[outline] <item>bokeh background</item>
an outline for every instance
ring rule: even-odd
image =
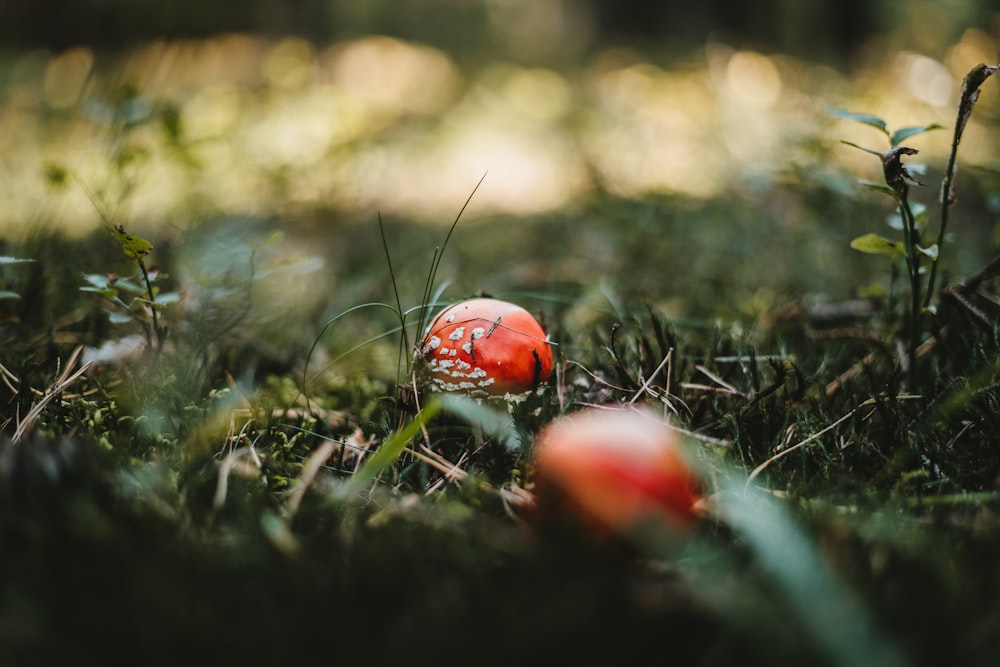
[[[754,321],[797,300],[851,299],[885,278],[886,262],[848,250],[849,239],[869,231],[886,232],[892,201],[858,186],[857,179],[881,180],[879,161],[840,140],[884,150],[888,142],[877,130],[828,114],[831,106],[881,116],[892,128],[939,123],[946,129],[912,138],[929,187],[915,195],[931,206],[950,141],[959,87],[969,67],[998,61],[1000,12],[987,0],[844,2],[668,2],[576,0],[490,0],[167,2],[113,0],[13,2],[0,2],[0,237],[12,242],[34,233],[84,238],[101,229],[103,216],[151,239],[180,282],[203,284],[239,243],[253,245],[280,231],[286,279],[268,281],[297,312],[326,317],[369,299],[388,300],[386,263],[375,225],[379,215],[388,230],[404,303],[418,303],[427,266],[446,229],[475,190],[440,268],[451,298],[482,291],[586,310],[643,301],[674,317],[736,317]],[[960,215],[954,216],[946,269],[950,277],[977,270],[995,249],[998,88],[987,85],[961,150]]]

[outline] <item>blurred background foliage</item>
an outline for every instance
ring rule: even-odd
[[[884,225],[892,206],[856,184],[882,177],[878,160],[840,144],[842,139],[882,150],[878,132],[826,113],[833,106],[876,114],[895,127],[936,123],[951,128],[961,78],[977,62],[997,62],[1000,16],[988,1],[675,3],[538,0],[202,3],[101,1],[24,3],[0,0],[0,239],[41,260],[33,270],[3,276],[15,292],[34,278],[64,285],[109,263],[80,252],[81,268],[50,252],[52,233],[81,239],[99,232],[103,215],[154,242],[156,258],[187,297],[180,305],[190,314],[224,293],[240,316],[240,299],[252,293],[254,310],[228,333],[253,332],[266,356],[295,357],[323,319],[364,301],[389,299],[385,256],[373,226],[380,213],[387,224],[404,304],[417,304],[434,246],[484,174],[440,269],[449,298],[481,291],[524,299],[580,326],[639,304],[650,304],[670,317],[773,320],[796,303],[847,299],[885,289],[885,264],[847,249],[850,239]],[[996,248],[998,87],[987,85],[966,133],[959,186],[962,208],[948,239],[946,277],[976,272]],[[929,184],[941,177],[951,129],[913,138]],[[75,292],[48,288],[50,322],[79,312]],[[2,306],[25,322],[37,320],[41,302],[34,298]],[[345,329],[346,341],[389,327],[374,314],[364,331]],[[100,344],[107,326],[88,325],[87,343]],[[264,289],[244,291],[233,276],[253,276]],[[915,194],[930,205],[937,196],[932,186]]]
[[[892,206],[856,184],[858,179],[880,180],[880,164],[840,140],[881,149],[884,138],[871,128],[826,113],[831,106],[876,114],[896,127],[937,123],[951,129],[961,79],[973,64],[998,61],[1000,14],[986,1],[801,3],[785,1],[684,3],[578,0],[267,1],[232,3],[0,0],[0,236],[10,245],[37,238],[31,248],[44,261],[49,233],[86,237],[100,228],[102,215],[151,240],[192,307],[205,302],[194,290],[224,265],[246,274],[249,257],[272,231],[282,234],[280,248],[261,246],[260,260],[284,276],[261,306],[275,336],[290,329],[280,324],[291,312],[309,317],[304,328],[365,300],[387,300],[384,252],[372,230],[379,212],[390,227],[404,304],[416,303],[430,256],[443,231],[485,173],[441,268],[452,297],[477,292],[535,297],[535,306],[571,303],[580,324],[587,323],[581,302],[606,312],[639,300],[671,316],[759,318],[793,301],[850,299],[885,281],[884,264],[848,250],[849,239],[884,225]],[[987,84],[961,149],[960,206],[946,249],[948,277],[977,271],[996,248],[999,166],[994,148],[1000,93]],[[952,134],[949,129],[912,138],[928,184],[939,179]],[[42,261],[28,276],[76,270]],[[37,300],[4,305],[29,320]],[[931,204],[937,196],[932,186],[914,195]],[[223,247],[206,253],[205,238]],[[61,314],[75,306],[52,305]]]
[[[906,35],[904,47],[930,49],[954,42],[968,26],[988,24],[995,8],[985,0],[949,0],[945,2],[895,0],[797,3],[790,0],[710,0],[696,4],[647,0],[410,0],[404,3],[381,0],[354,2],[347,0],[225,0],[218,2],[130,0],[41,0],[29,3],[5,0],[0,6],[8,16],[0,31],[5,44],[20,48],[37,46],[59,50],[84,43],[103,48],[118,48],[153,39],[203,37],[223,32],[249,32],[268,35],[298,35],[320,44],[370,34],[384,34],[429,44],[455,54],[482,56],[489,52],[523,61],[573,55],[600,46],[617,43],[678,52],[702,45],[707,34],[728,34],[759,47],[814,59],[846,61],[872,37],[889,34]]]

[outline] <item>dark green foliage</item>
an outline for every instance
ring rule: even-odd
[[[721,477],[759,469],[753,482],[788,498],[806,544],[815,545],[834,572],[837,589],[857,596],[887,642],[917,664],[980,661],[995,648],[996,615],[986,590],[1000,546],[989,534],[996,521],[998,338],[989,322],[994,276],[986,270],[943,295],[934,321],[947,324],[919,358],[921,373],[905,384],[893,346],[879,335],[886,313],[866,300],[840,310],[803,301],[755,313],[752,325],[708,317],[703,290],[691,276],[691,312],[677,317],[656,303],[656,287],[604,291],[598,302],[582,281],[549,286],[517,285],[545,313],[559,368],[544,392],[508,409],[485,406],[493,426],[462,410],[440,412],[359,495],[344,495],[344,480],[418,413],[414,401],[396,392],[392,364],[338,377],[326,369],[315,379],[307,411],[296,372],[288,376],[250,336],[200,336],[175,312],[168,347],[94,370],[49,404],[25,441],[0,446],[0,569],[7,574],[0,584],[0,660],[14,664],[43,664],[89,658],[121,663],[136,655],[264,664],[329,653],[344,661],[416,660],[450,651],[484,663],[551,661],[661,663],[665,659],[706,664],[836,664],[837,635],[818,636],[739,524],[706,522],[688,544],[595,545],[576,534],[537,535],[513,520],[524,512],[503,490],[532,484],[528,454],[533,434],[554,416],[583,404],[639,402],[656,407],[689,433],[704,467]],[[14,338],[0,360],[20,380],[7,402],[7,435],[57,377],[71,341],[96,343],[118,335],[96,306],[81,320],[31,320],[47,334]],[[79,300],[78,282],[57,278],[74,272],[35,247],[38,307],[73,308],[53,281]],[[385,319],[343,318],[321,343],[348,350],[380,328],[399,325],[388,311]],[[677,215],[656,199],[634,204],[648,219],[621,213],[622,248]],[[399,359],[397,339],[390,336],[349,354],[333,370],[359,359]],[[419,300],[422,287],[405,281],[406,262],[393,262],[400,277],[400,304]],[[646,247],[633,263],[652,267],[664,259]],[[332,453],[305,479],[314,454],[328,444]],[[453,240],[460,259],[471,251],[460,226]],[[441,461],[459,465],[463,478],[447,480]],[[710,307],[738,314],[747,306],[726,300]],[[562,222],[542,220],[532,233],[548,233]],[[5,323],[8,332],[30,330],[23,320]],[[303,345],[289,358],[295,367],[308,351]]]

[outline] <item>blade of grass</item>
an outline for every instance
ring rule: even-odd
[[[335,364],[361,349],[375,342],[393,335],[400,332],[400,327],[395,327],[366,339],[356,344],[330,360],[313,375],[311,380],[315,380],[320,374]]]
[[[831,664],[846,667],[862,664],[899,667],[907,663],[898,648],[880,629],[872,616],[848,586],[826,562],[815,540],[798,525],[785,507],[758,494],[739,493],[739,479],[731,489],[721,495],[720,512],[725,519],[744,539],[781,594],[795,610],[804,627],[829,658]]]
[[[435,250],[424,287],[422,298],[422,304],[427,304],[430,300],[441,259],[449,241],[464,213],[487,176],[487,171],[479,180],[460,209],[449,229],[441,246]],[[427,323],[428,314],[425,308],[418,319],[417,336],[421,335]]]
[[[308,369],[313,355],[323,336],[329,328],[347,316],[365,309],[374,308],[384,308],[396,313],[397,309],[390,305],[382,302],[369,302],[356,305],[340,313],[326,322],[314,339],[306,356],[303,366],[301,391],[308,405],[309,401],[308,392]]]
[[[408,335],[406,329],[406,315],[403,308],[387,239],[381,212],[379,212],[377,217],[379,230],[386,261],[391,281],[394,298],[396,303],[396,307],[395,311],[399,320],[400,324],[399,330],[401,333],[399,344],[399,357],[407,357],[407,375],[409,370],[409,361],[405,351],[410,348]],[[401,364],[397,363],[397,372],[396,385],[400,384],[401,377],[399,368]]]
[[[338,490],[337,496],[344,499],[357,495],[376,479],[381,473],[395,462],[413,439],[421,430],[442,408],[442,402],[434,400],[428,403],[419,414],[412,419],[402,428],[394,432],[358,470],[355,474],[348,479]]]
[[[438,399],[448,412],[479,428],[484,433],[494,438],[510,450],[516,450],[520,448],[521,444],[516,436],[513,420],[509,414],[486,406],[466,396],[450,394],[442,394]]]

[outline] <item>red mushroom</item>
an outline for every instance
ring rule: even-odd
[[[534,389],[549,378],[552,368],[552,354],[547,336],[537,320],[522,307],[497,299],[477,298],[458,303],[445,309],[432,321],[419,345],[419,353],[427,364],[433,388],[442,391],[457,391],[495,396],[521,395]]]
[[[696,516],[695,506],[701,495],[698,480],[685,459],[675,433],[655,415],[644,409],[612,407],[587,409],[558,418],[539,433],[533,448],[536,507],[536,516],[541,522],[569,518],[596,530],[601,535],[626,533],[641,524],[653,523],[679,529],[690,524]]]

